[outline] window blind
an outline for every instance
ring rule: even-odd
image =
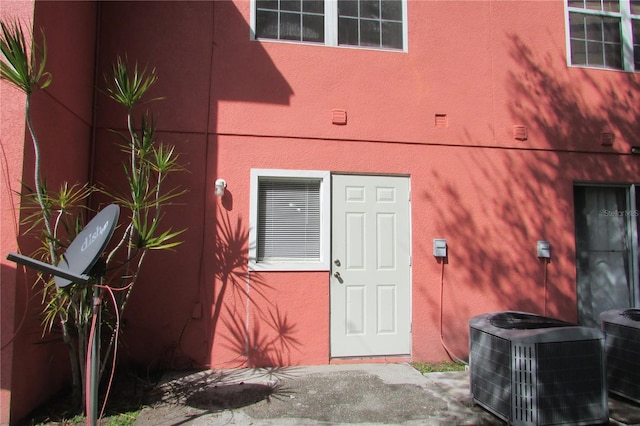
[[[315,261],[320,260],[320,190],[321,180],[279,179],[260,179],[258,193],[259,198],[257,256],[257,261],[284,261],[289,259]]]

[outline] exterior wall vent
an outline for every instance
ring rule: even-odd
[[[473,401],[510,424],[517,425],[560,425],[599,424],[608,422],[608,404],[603,355],[604,334],[595,328],[581,327],[555,319],[527,313],[507,311],[476,316],[470,319],[470,384]]]
[[[602,146],[612,146],[614,141],[614,134],[610,132],[602,132],[600,135],[600,142]]]
[[[448,127],[448,119],[447,114],[435,114],[435,127],[441,128],[445,128]]]
[[[526,126],[518,125],[517,125],[513,127],[513,133],[514,139],[521,141],[526,141],[528,138],[528,130]]]
[[[346,125],[347,123],[347,112],[346,110],[338,109],[334,109],[331,111],[332,115],[332,124],[337,125]]]
[[[640,309],[625,309],[623,310],[609,310],[600,314],[600,320],[606,339],[605,347],[607,380],[610,392],[617,394],[640,403]]]

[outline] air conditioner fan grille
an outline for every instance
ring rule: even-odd
[[[629,327],[613,323],[604,322],[603,326],[606,337],[607,374],[609,389],[614,393],[619,394],[633,400],[640,402],[640,328]]]

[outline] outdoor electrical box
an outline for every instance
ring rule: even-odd
[[[540,258],[550,258],[550,243],[547,241],[537,241],[537,256]]]
[[[434,257],[443,257],[441,258],[447,257],[447,248],[446,239],[434,239],[433,242],[433,253]]]

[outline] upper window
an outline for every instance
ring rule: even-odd
[[[315,42],[324,42],[325,13],[324,0],[256,0],[256,18],[255,33],[257,38]]]
[[[329,173],[312,171],[268,170],[253,169],[251,173],[251,201],[249,247],[250,268],[254,270],[329,270],[328,254],[329,210]]]
[[[640,71],[640,1],[631,0],[567,0],[568,12],[570,64],[572,65],[631,71]]]
[[[406,0],[255,0],[252,4],[254,10],[252,14],[252,28],[255,39],[269,39],[317,43],[333,46],[352,46],[398,50],[406,49]]]

